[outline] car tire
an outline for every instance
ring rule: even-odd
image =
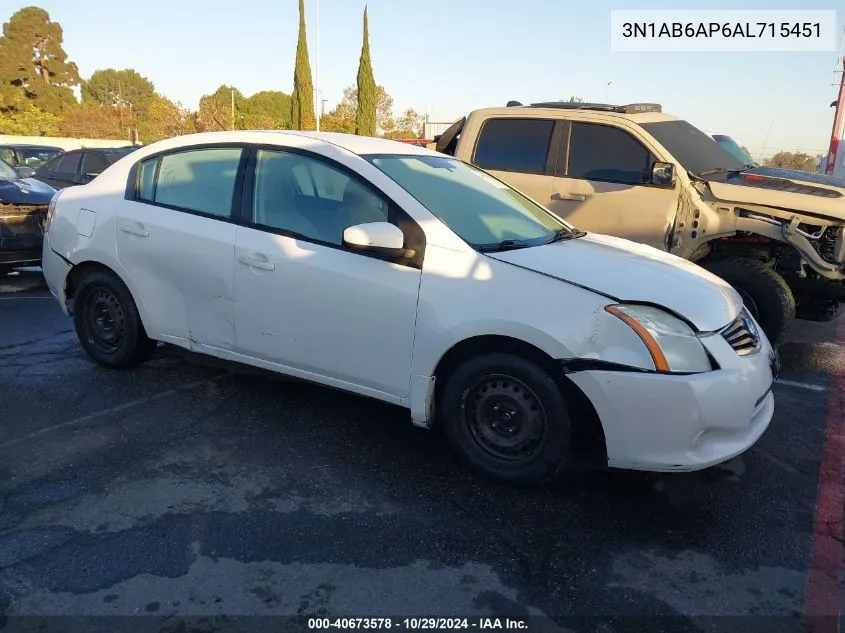
[[[510,354],[492,353],[475,357],[463,363],[448,377],[439,402],[440,414],[445,434],[459,457],[473,470],[495,481],[522,486],[539,485],[555,479],[562,471],[567,461],[571,435],[571,421],[563,395],[554,380],[542,369],[528,360]]]
[[[732,285],[742,297],[747,309],[758,322],[772,345],[778,347],[787,341],[796,317],[796,302],[790,287],[780,274],[764,263],[757,260],[738,257],[729,257],[704,263],[703,267]]]
[[[80,281],[74,294],[74,325],[79,340],[86,352],[99,364],[113,368],[126,368],[133,367],[149,359],[155,351],[157,342],[148,337],[144,328],[135,302],[128,288],[115,274],[105,271],[96,271],[88,274]]]

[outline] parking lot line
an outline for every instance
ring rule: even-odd
[[[779,385],[820,392],[827,391],[828,387],[821,385],[783,379],[776,379],[775,383]]]
[[[841,584],[845,567],[845,550],[843,546],[843,513],[845,509],[845,410],[845,376],[832,375],[829,389],[827,422],[821,461],[813,531],[811,564],[805,588],[803,609],[804,617],[811,618],[810,625],[813,633],[833,633],[839,629],[837,619],[842,603]],[[839,325],[836,335],[836,343],[845,343],[845,326]]]
[[[40,429],[30,434],[9,440],[0,444],[1,449],[34,439],[42,435],[67,427],[88,422],[101,417],[127,410],[186,391],[189,391],[214,382],[229,374],[223,373],[211,378],[192,382],[187,384],[160,392],[106,409],[101,410],[70,420],[54,425]]]

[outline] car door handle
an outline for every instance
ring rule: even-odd
[[[275,270],[275,264],[266,260],[266,259],[253,256],[242,255],[238,257],[239,263],[255,268],[271,271]]]
[[[552,199],[555,200],[583,201],[585,201],[588,195],[584,194],[576,194],[565,192],[557,192],[552,195]]]
[[[149,237],[149,232],[143,225],[139,224],[126,224],[121,227],[121,229],[123,232],[140,237]]]

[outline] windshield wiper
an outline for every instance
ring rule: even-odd
[[[751,166],[743,166],[745,167],[735,169],[725,168],[720,167],[709,170],[704,171],[697,174],[698,176],[703,177],[710,175],[725,173],[739,173],[746,170],[751,168]]]
[[[555,230],[553,236],[544,244],[549,244],[565,240],[577,238],[586,235],[586,232],[575,229],[563,228]]]
[[[495,244],[487,244],[479,246],[478,249],[481,252],[498,252],[528,247],[531,245],[522,240],[516,239],[507,239]]]

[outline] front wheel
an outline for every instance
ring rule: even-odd
[[[769,266],[757,260],[739,257],[729,257],[702,263],[702,266],[734,287],[743,300],[745,306],[759,324],[773,346],[779,346],[787,341],[796,317],[796,304],[792,291],[782,276]]]
[[[79,340],[85,350],[98,364],[114,368],[125,368],[134,366],[150,358],[158,344],[147,337],[132,295],[123,282],[115,274],[104,271],[96,271],[88,274],[81,280],[74,295],[74,325]]]
[[[518,485],[535,485],[551,481],[563,470],[569,450],[571,431],[570,419],[564,399],[557,385],[547,373],[531,362],[513,355],[494,353],[472,358],[457,368],[448,379],[443,391],[440,404],[444,430],[455,451],[471,468],[493,480]]]

